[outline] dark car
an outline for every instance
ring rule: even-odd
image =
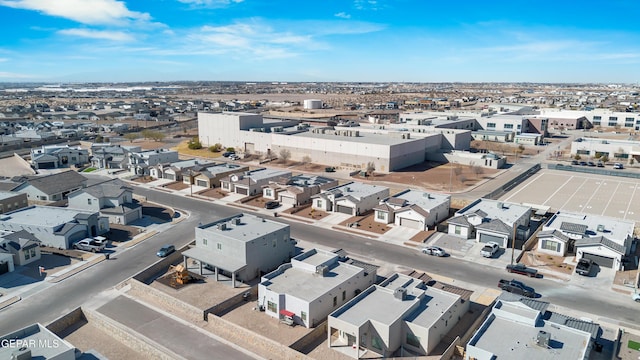
[[[588,162],[588,166],[592,167],[596,167],[596,164],[594,162],[590,161]]]
[[[576,266],[576,273],[577,273],[583,276],[589,276],[593,267],[593,261],[590,259],[583,258],[578,261],[578,262]]]
[[[597,167],[605,167],[604,163],[600,161],[597,163]]]
[[[158,251],[156,255],[159,257],[165,257],[169,255],[175,251],[175,249],[174,245],[168,245],[161,247]]]
[[[235,152],[233,151],[228,151],[226,152],[225,152],[221,155],[224,157],[230,157],[231,155],[235,155]]]
[[[269,201],[265,203],[265,209],[274,209],[280,206],[280,203],[277,201]]]
[[[579,164],[582,166],[586,166],[589,164],[587,162],[583,161],[582,160]]]
[[[577,160],[573,160],[572,162],[571,160],[571,165],[579,165],[579,162]]]
[[[535,291],[521,282],[514,280],[510,280],[500,279],[498,285],[498,287],[504,291],[523,296],[531,298],[535,297],[536,295]]]
[[[536,269],[530,268],[523,264],[516,264],[512,265],[508,265],[506,266],[506,270],[510,273],[514,273],[524,275],[531,277],[537,277],[537,273],[538,271]]]

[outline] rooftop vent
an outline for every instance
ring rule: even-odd
[[[536,340],[536,344],[541,347],[546,348],[550,347],[549,346],[550,338],[552,336],[548,332],[540,330],[538,333]]]
[[[221,223],[217,225],[217,229],[220,230],[226,230],[227,228],[226,223]]]
[[[601,224],[597,225],[597,231],[600,232],[604,232],[605,230],[605,226]]]
[[[316,274],[324,277],[329,271],[329,267],[325,265],[320,265],[316,267],[316,271],[315,272]]]
[[[399,287],[401,288],[397,288],[394,292],[394,298],[400,300],[406,300],[407,290],[406,288]]]
[[[232,219],[232,224],[236,225],[240,225],[241,223],[241,219],[238,217]]]

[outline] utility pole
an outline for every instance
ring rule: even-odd
[[[513,225],[512,249],[511,256],[511,265],[514,265],[515,249],[516,232],[517,228],[517,223]]]

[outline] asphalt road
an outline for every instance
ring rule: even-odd
[[[149,201],[165,204],[190,212],[190,217],[149,239],[115,256],[113,260],[103,262],[0,311],[0,335],[36,322],[45,324],[88,301],[94,301],[100,292],[110,288],[157,261],[155,253],[160,246],[171,243],[181,247],[194,239],[194,229],[197,224],[238,213],[242,210],[166,193],[136,187],[135,193],[147,196]],[[469,283],[490,288],[497,288],[498,279],[512,277],[504,270],[476,264],[453,258],[428,257],[414,250],[324,228],[290,221],[280,217],[278,221],[291,224],[291,234],[294,238],[335,248],[341,248],[359,258],[373,259],[446,276]],[[601,320],[637,324],[640,318],[638,304],[631,301],[630,296],[614,294],[610,291],[599,291],[549,280],[523,278],[525,282],[542,295],[542,300],[573,309],[599,315]]]

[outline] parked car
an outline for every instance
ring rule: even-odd
[[[579,164],[582,166],[586,166],[589,164],[587,162],[583,161],[582,160]]]
[[[588,166],[592,167],[596,167],[596,165],[593,161],[589,161],[588,164]]]
[[[269,201],[265,203],[265,209],[274,209],[280,206],[280,203],[277,201]]]
[[[106,238],[102,237],[98,237],[94,238],[86,238],[79,241],[73,244],[73,248],[75,249],[94,252],[99,252],[104,250],[107,244]]]
[[[446,252],[441,248],[436,246],[429,246],[422,249],[421,252],[429,255],[441,257],[446,256]]]
[[[636,302],[640,303],[640,293],[636,293],[632,294],[632,299]]]
[[[624,169],[624,167],[622,163],[616,163],[613,165],[613,169]]]
[[[175,251],[175,246],[173,245],[167,245],[162,247],[158,250],[156,255],[159,257],[165,257],[169,255]]]
[[[523,264],[516,264],[512,265],[508,265],[506,266],[506,270],[510,273],[514,273],[524,275],[531,277],[537,277],[537,274],[538,270],[531,268],[530,268]]]
[[[498,287],[504,291],[531,298],[535,297],[535,291],[531,288],[527,286],[523,283],[515,280],[511,280],[501,279],[498,283]]]
[[[576,160],[572,160],[571,163],[571,165],[579,165],[579,162]]]
[[[589,276],[593,267],[593,261],[590,259],[583,258],[578,261],[578,262],[576,266],[576,273],[583,276]]]
[[[598,167],[605,167],[604,163],[602,161],[598,161],[597,166]]]
[[[231,154],[228,158],[231,160],[235,161],[240,159],[240,157],[236,154]]]
[[[486,243],[484,247],[481,250],[481,255],[484,257],[490,258],[492,257],[499,251],[500,247],[496,242],[491,241],[487,243]]]
[[[224,157],[230,157],[231,155],[235,155],[235,152],[233,151],[228,151],[226,152],[225,152],[221,155]]]

